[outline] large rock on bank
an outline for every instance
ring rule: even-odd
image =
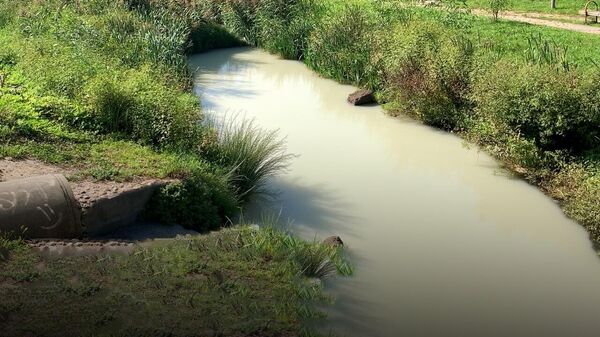
[[[331,236],[326,238],[325,238],[322,243],[325,245],[337,247],[342,247],[344,244],[340,237],[338,236]]]
[[[375,101],[374,92],[371,90],[365,89],[361,89],[349,95],[347,99],[348,102],[356,106],[361,105],[369,104],[371,103],[375,103]]]

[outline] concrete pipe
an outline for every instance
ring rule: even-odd
[[[61,175],[45,175],[4,182],[0,182],[0,233],[13,233],[28,238],[73,238],[80,237],[82,233],[81,220],[79,206],[65,177]]]

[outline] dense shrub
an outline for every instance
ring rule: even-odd
[[[588,76],[576,71],[558,71],[552,66],[521,64],[499,62],[478,77],[473,88],[473,99],[476,104],[477,117],[491,121],[498,126],[507,128],[534,142],[541,150],[556,150],[563,149],[581,151],[597,146],[600,133],[600,116],[598,104],[600,85],[595,79],[597,75]]]
[[[235,37],[220,25],[213,22],[203,22],[196,23],[195,22],[191,28],[190,39],[188,47],[188,52],[193,53],[197,53],[219,48],[224,48],[240,46],[244,43]]]
[[[104,133],[121,133],[141,142],[152,145],[183,149],[191,149],[200,143],[201,129],[199,123],[201,119],[200,110],[197,98],[191,94],[186,94],[171,88],[155,80],[151,69],[144,69],[94,78],[84,89],[84,97],[100,131]]]
[[[258,41],[258,26],[256,20],[256,14],[259,0],[228,0],[223,2],[221,9],[221,16],[225,27],[235,35],[242,39],[247,43],[253,45],[257,45]]]
[[[320,11],[316,2],[312,0],[257,0],[253,1],[225,0],[218,6],[219,12],[215,15],[213,7],[208,10],[208,16],[217,21],[222,20],[225,27],[249,44],[262,47],[270,51],[278,54],[288,59],[302,59],[307,48],[307,40],[317,21]]]
[[[258,42],[260,46],[270,51],[278,54],[288,59],[302,59],[307,48],[308,38],[317,21],[320,10],[317,4],[312,0],[262,0],[257,9]]]
[[[360,6],[353,4],[344,7],[339,13],[326,15],[320,23],[314,30],[310,37],[306,54],[306,63],[315,70],[327,76],[343,82],[364,85],[370,87],[378,87],[377,69],[379,64],[374,63],[372,58],[373,46],[373,37],[372,32],[375,28],[374,17]]]
[[[494,20],[498,20],[498,19],[500,12],[506,9],[510,6],[509,0],[489,0],[489,7],[492,13],[493,18]]]
[[[470,84],[470,74],[473,63],[473,45],[465,36],[456,35],[440,26],[429,23],[414,22],[408,25],[402,24],[397,26],[382,39],[379,52],[383,61],[384,97],[393,113],[407,113],[418,117],[428,124],[450,130],[463,127],[469,105],[468,96]]]
[[[594,243],[597,249],[600,249],[600,210],[598,206],[598,200],[600,200],[600,172],[596,163],[595,165],[589,165],[573,164],[562,169],[553,182],[564,190],[572,192],[573,196],[565,201],[564,208],[567,215],[579,221],[587,228]]]
[[[238,203],[235,194],[230,188],[226,176],[222,174],[197,171],[184,181],[171,184],[160,189],[155,195],[148,206],[147,211],[149,217],[157,219],[166,224],[179,224],[185,227],[201,231],[206,231],[219,228],[222,224],[228,221],[228,217],[237,212]]]

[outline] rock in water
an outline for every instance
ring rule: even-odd
[[[348,102],[354,105],[362,105],[371,103],[375,103],[375,99],[374,94],[372,90],[365,89],[361,89],[353,93],[348,96]]]
[[[340,237],[338,236],[331,236],[324,239],[322,243],[325,245],[336,246],[343,246],[344,244]]]

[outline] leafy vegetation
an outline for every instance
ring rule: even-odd
[[[210,7],[192,9],[181,6],[181,2],[115,1],[95,0],[82,3],[54,0],[42,2],[17,2],[0,0],[2,15],[0,30],[0,122],[0,156],[19,159],[32,158],[62,166],[73,172],[71,179],[128,180],[144,177],[183,179],[181,183],[165,188],[158,196],[164,199],[157,203],[165,213],[154,215],[168,222],[177,220],[197,229],[213,229],[226,222],[257,188],[252,186],[284,165],[275,163],[278,158],[283,159],[281,143],[266,134],[250,135],[227,147],[232,152],[235,145],[240,147],[240,154],[254,144],[243,144],[244,140],[260,143],[267,148],[255,153],[252,160],[244,160],[244,169],[262,173],[260,178],[230,174],[231,163],[220,160],[226,155],[217,153],[227,144],[219,145],[213,129],[205,123],[197,97],[191,91],[191,77],[186,62],[186,53],[202,51],[212,48],[241,45],[240,41],[215,22],[204,19],[210,16]],[[174,203],[186,205],[188,210],[175,217],[169,211]],[[261,162],[271,162],[271,170],[263,170]]]
[[[154,195],[146,214],[167,224],[177,223],[203,232],[221,228],[252,195],[264,193],[264,179],[284,168],[289,157],[276,133],[259,130],[250,123],[217,131],[204,120],[198,100],[191,92],[191,77],[186,62],[186,53],[244,44],[220,25],[229,19],[225,8],[211,1],[94,0],[86,1],[0,1],[0,158],[34,159],[62,166],[72,173],[69,179],[128,180],[146,177],[179,179]],[[306,278],[352,273],[338,248],[303,241],[271,228],[257,230],[243,227],[139,249],[129,256],[75,256],[45,260],[19,240],[0,238],[0,329],[2,335],[64,335],[66,326],[69,334],[102,336],[197,335],[239,336],[266,336],[311,335],[303,321],[323,316],[313,305],[324,300],[319,282],[308,282]],[[294,35],[298,30],[307,29],[306,21],[286,21],[285,16],[272,15],[274,10],[287,8],[274,0],[257,16],[257,22],[265,22],[258,39],[274,41],[270,48],[300,58],[306,34]],[[273,33],[288,27],[291,34],[277,42]],[[280,21],[277,30],[268,30],[267,22]]]
[[[510,4],[508,0],[489,0],[488,4],[493,16],[494,21],[495,20],[499,20],[498,19],[500,12],[509,8]]]
[[[3,336],[20,336],[26,334],[49,336],[64,336],[66,326],[70,334],[81,336],[258,336],[310,336],[316,334],[305,327],[306,320],[324,317],[313,304],[328,302],[328,298],[321,293],[321,282],[311,282],[306,277],[323,277],[338,274],[347,275],[352,272],[343,259],[340,249],[315,243],[308,243],[269,227],[258,229],[242,226],[214,233],[136,248],[131,255],[97,255],[44,258],[35,253],[20,241],[0,239],[0,326]]]

